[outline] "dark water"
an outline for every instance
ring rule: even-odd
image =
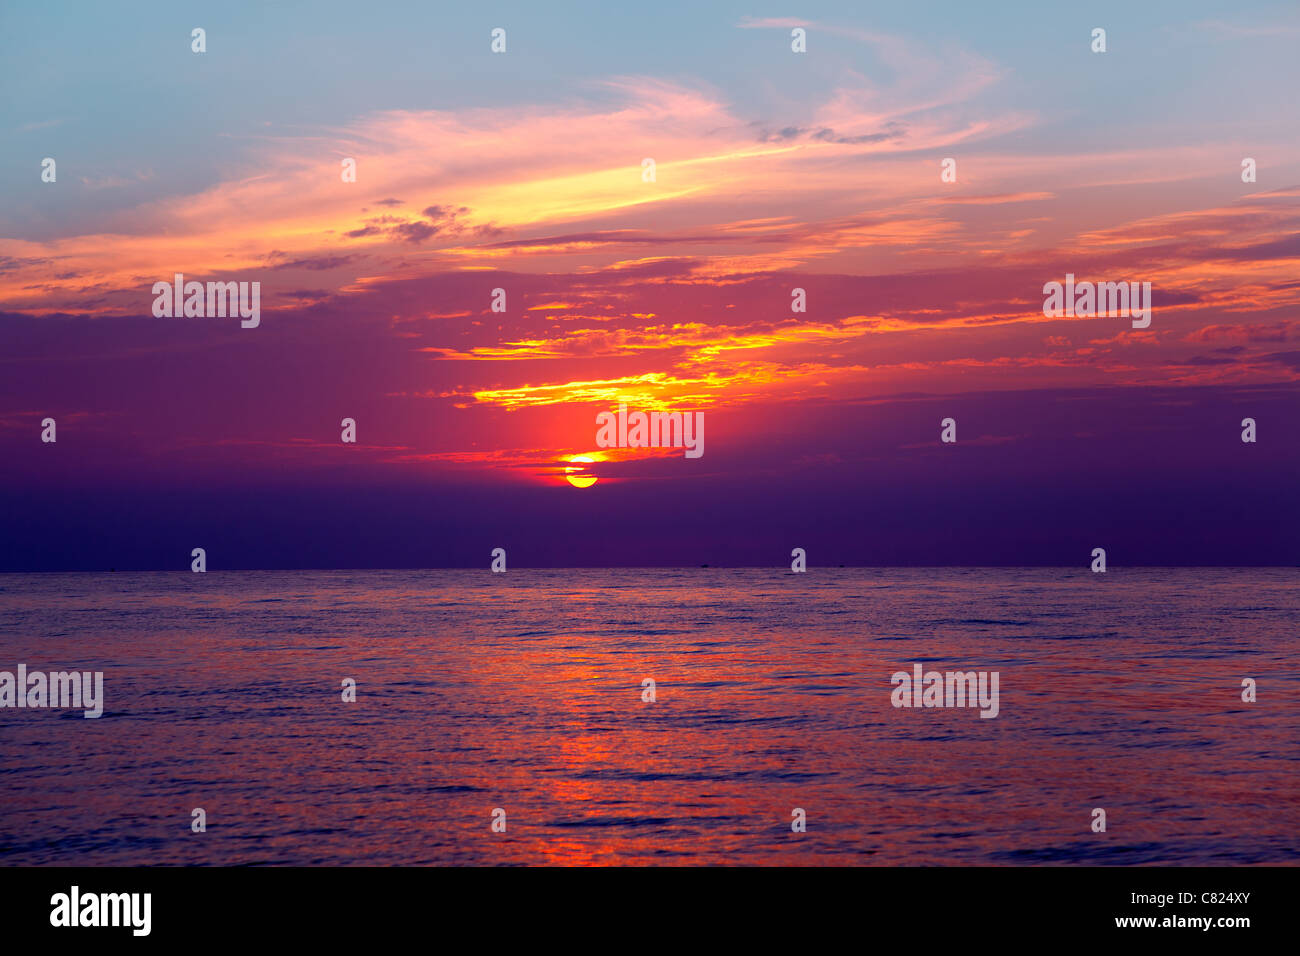
[[[0,668],[104,670],[105,714],[98,721],[60,710],[0,709],[0,864],[460,864],[467,863],[1206,864],[1295,863],[1300,842],[1300,575],[1296,569],[1079,571],[1034,569],[812,570],[804,575],[765,570],[640,570],[182,573],[0,576]],[[991,720],[970,709],[894,709],[889,676],[918,662],[937,670],[998,670],[1001,713]],[[1241,678],[1258,680],[1258,702],[1241,702]],[[207,833],[190,832],[192,808],[207,810]],[[1107,833],[1090,831],[1093,807],[1107,810]],[[807,811],[807,833],[791,833],[792,808]],[[357,680],[357,702],[341,701],[340,682]],[[643,704],[641,681],[657,681],[657,702]],[[489,829],[496,807],[506,810],[506,833]]]

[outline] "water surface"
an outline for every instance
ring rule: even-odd
[[[1300,572],[1292,569],[931,569],[812,569],[804,575],[765,569],[251,572],[0,575],[0,668],[103,670],[106,704],[100,720],[65,711],[0,710],[0,864],[23,864],[1201,864],[1295,863],[1300,842]],[[889,675],[918,661],[933,670],[998,670],[1000,716],[981,720],[977,710],[892,708]],[[1258,702],[1241,702],[1243,677],[1258,680]],[[1108,832],[1090,832],[1093,807],[1107,810]],[[207,833],[190,832],[192,808],[206,809]],[[806,810],[808,833],[790,832],[794,807]],[[357,681],[357,702],[341,701],[342,679]],[[642,679],[656,680],[657,702],[642,703]],[[506,810],[507,832],[491,832],[491,812]]]

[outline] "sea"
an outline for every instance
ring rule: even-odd
[[[1300,853],[1300,570],[1293,568],[1115,568],[1096,574],[1085,568],[778,568],[252,571],[0,574],[0,671],[102,671],[103,716],[88,720],[80,709],[0,707],[0,865],[1294,865]],[[997,717],[973,707],[897,707],[895,673],[996,672]]]

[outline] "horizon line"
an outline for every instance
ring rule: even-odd
[[[493,574],[514,571],[613,570],[790,570],[786,565],[747,565],[701,564],[697,565],[543,565],[518,567],[495,573],[486,565],[378,567],[232,567],[196,572],[187,568],[69,569],[21,570],[0,569],[0,574],[165,574],[169,573],[204,574],[227,572],[246,573],[269,572],[353,572],[398,571],[486,571]],[[987,565],[965,564],[908,565],[864,565],[860,564],[810,565],[805,571],[792,573],[807,573],[813,570],[931,570],[948,569],[991,570],[1090,570],[1088,564],[1077,565]],[[1234,565],[1109,565],[1104,573],[1120,570],[1259,570],[1263,569],[1296,570],[1300,565]]]

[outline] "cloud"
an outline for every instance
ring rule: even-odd
[[[795,18],[784,18],[780,17],[758,18],[744,16],[736,27],[743,29],[765,29],[769,28],[790,29],[797,27],[810,27],[811,21]]]
[[[0,296],[18,307],[65,308],[88,298],[38,263],[58,257],[102,288],[124,288],[135,275],[234,272],[256,266],[274,248],[303,263],[360,253],[349,265],[369,272],[416,268],[434,272],[450,259],[484,258],[478,245],[531,230],[557,235],[606,231],[609,222],[663,211],[681,220],[710,224],[710,209],[764,195],[803,195],[817,207],[861,186],[861,176],[843,163],[847,158],[969,142],[1016,126],[1017,119],[995,116],[974,122],[937,110],[952,98],[906,104],[907,88],[925,79],[900,73],[895,87],[847,74],[806,124],[775,123],[771,142],[754,142],[755,123],[710,91],[649,77],[618,77],[604,81],[592,100],[539,106],[443,111],[393,110],[373,113],[342,129],[256,140],[243,171],[233,165],[231,178],[199,193],[131,206],[116,214],[113,233],[72,234],[44,242],[0,239],[0,255],[29,262],[23,283],[12,283],[0,274]],[[356,192],[338,181],[337,155],[367,155],[366,174],[392,190],[370,205],[398,214],[355,220]],[[885,115],[859,115],[853,84],[866,84],[875,100],[885,97],[896,103]],[[404,259],[404,250],[417,244],[438,254],[416,263]],[[656,182],[642,181],[640,158],[656,158]],[[983,81],[952,82],[946,78],[960,99]],[[889,194],[891,173],[874,178],[883,195]],[[399,214],[406,204],[424,211],[421,218]],[[769,256],[755,268],[771,268],[777,262]]]
[[[356,257],[347,255],[323,255],[292,259],[285,252],[273,251],[266,256],[268,261],[275,263],[269,267],[274,271],[294,269],[303,269],[311,271],[323,271],[339,269],[353,262]]]
[[[1236,325],[1214,324],[1196,330],[1186,335],[1186,341],[1206,343],[1220,341],[1263,342],[1279,342],[1288,340],[1293,332],[1300,324],[1294,321],[1285,320],[1280,322],[1265,324],[1246,324]]]

